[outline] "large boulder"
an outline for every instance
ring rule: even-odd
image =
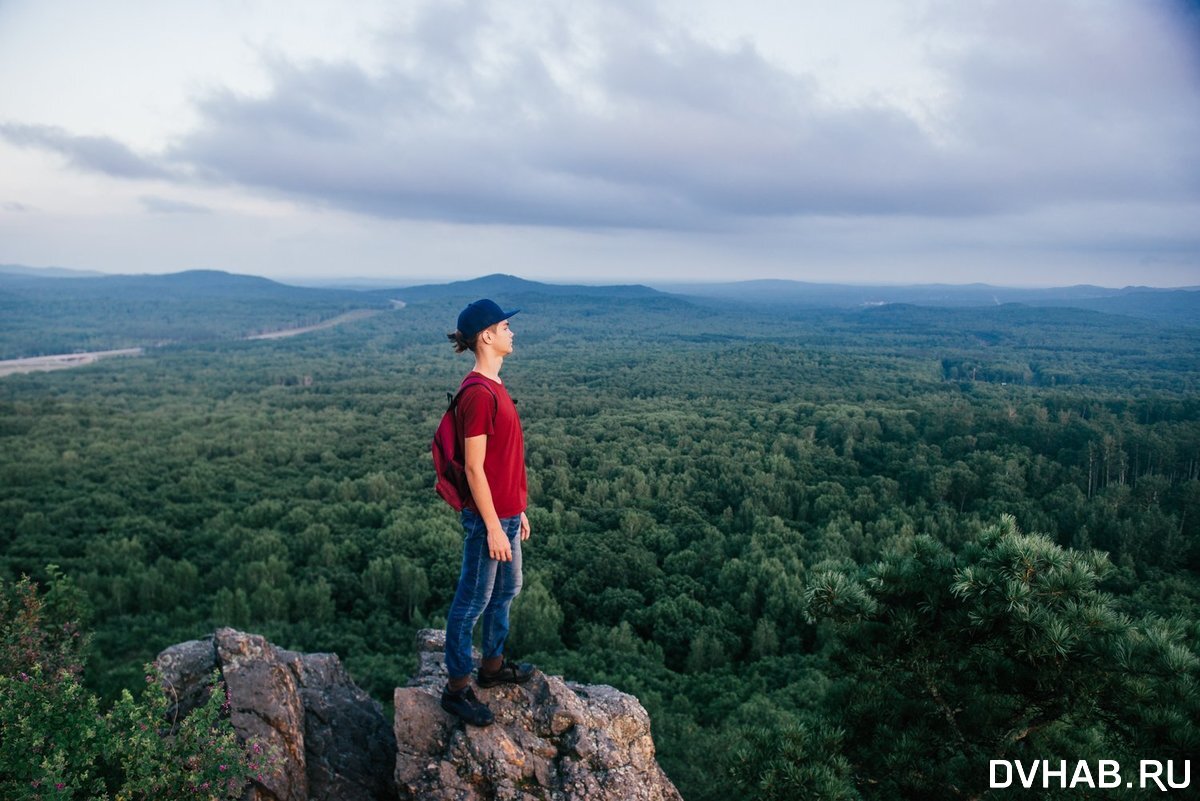
[[[390,801],[397,797],[393,779],[395,740],[380,706],[354,684],[334,654],[302,654],[277,648],[263,638],[224,627],[205,639],[178,644],[162,652],[156,661],[164,681],[177,700],[172,713],[183,716],[206,699],[208,677],[217,669],[228,693],[231,722],[240,737],[261,744],[276,754],[275,766],[247,790],[247,801]]]
[[[440,708],[439,695],[447,677],[443,661],[444,631],[424,630],[418,633],[419,671],[407,687],[395,690],[396,783],[402,798],[468,801],[573,801],[681,801],[677,791],[656,762],[648,715],[637,699],[606,685],[581,685],[539,672],[525,685],[475,690],[496,716],[495,724],[484,728],[468,727]]]

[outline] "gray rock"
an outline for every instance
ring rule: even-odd
[[[206,702],[210,694],[209,680],[218,667],[217,651],[213,636],[204,639],[185,642],[169,647],[158,655],[156,662],[163,678],[164,688],[172,699],[169,714],[173,720],[180,720],[197,707]]]
[[[395,751],[394,736],[381,707],[354,684],[334,654],[301,654],[276,648],[262,637],[225,628],[205,639],[178,644],[163,651],[156,660],[165,684],[177,698],[173,712],[182,717],[207,698],[209,676],[218,668],[229,697],[231,723],[240,737],[260,744],[276,753],[275,767],[249,788],[244,798],[250,801],[393,801],[397,796],[393,778]]]
[[[231,721],[239,736],[262,744],[270,752],[277,755],[276,763],[251,790],[247,801],[305,801],[309,798],[304,740],[305,715],[294,673],[279,651],[261,636],[245,634],[225,627],[215,633],[219,663],[229,696]]]
[[[467,727],[440,708],[439,697],[446,676],[443,662],[444,632],[423,629],[416,638],[421,668],[408,687],[395,690],[395,733],[398,750],[395,777],[402,798],[468,801],[572,801],[576,799],[592,801],[682,801],[677,791],[656,762],[649,717],[637,699],[608,686],[575,684],[539,672],[525,685],[477,689],[478,696],[492,709],[497,722],[486,728]]]
[[[300,694],[305,713],[305,746],[310,798],[352,801],[397,798],[392,775],[396,749],[393,731],[382,712],[382,707],[351,681],[337,656],[330,654],[306,654],[292,662],[300,687]]]
[[[446,680],[443,631],[423,630],[417,637],[419,668],[408,687],[395,690],[395,719],[390,727],[379,705],[354,684],[335,654],[301,654],[277,648],[259,636],[222,628],[207,638],[171,646],[156,660],[166,686],[175,697],[174,714],[183,716],[207,699],[212,671],[217,670],[229,695],[231,720],[240,737],[271,747],[280,758],[275,768],[247,790],[245,798],[256,801],[391,801],[398,798],[470,801],[583,801],[680,801],[680,796],[656,762],[648,715],[637,699],[608,686],[576,684],[538,672],[528,684],[477,690],[496,715],[496,724],[483,729],[467,727],[440,709],[439,695]]]

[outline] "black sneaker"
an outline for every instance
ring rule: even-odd
[[[477,683],[481,688],[488,688],[502,684],[522,684],[528,682],[535,670],[534,666],[528,663],[516,663],[506,660],[496,672],[485,672],[481,667],[478,672]]]
[[[447,686],[442,692],[440,705],[447,712],[454,715],[466,723],[475,726],[484,727],[493,723],[494,717],[492,712],[484,703],[480,702],[469,685],[457,692],[451,692]]]

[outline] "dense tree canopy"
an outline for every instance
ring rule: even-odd
[[[707,309],[674,299],[514,296],[517,351],[503,372],[525,424],[533,536],[526,548],[526,588],[514,607],[513,649],[549,670],[635,692],[650,711],[661,760],[687,798],[866,798],[976,797],[986,791],[988,758],[1165,759],[1195,752],[1200,543],[1200,367],[1194,356],[1195,331],[1081,311],[1024,308],[795,310],[783,328],[736,309]],[[107,699],[142,680],[142,664],[165,646],[228,625],[248,628],[292,649],[337,651],[360,683],[382,701],[411,674],[414,630],[443,622],[457,575],[461,534],[453,512],[434,495],[428,444],[450,391],[470,365],[444,344],[459,302],[433,299],[291,340],[170,345],[137,360],[0,379],[0,578],[45,577],[55,563],[84,591],[95,636],[86,680]]]

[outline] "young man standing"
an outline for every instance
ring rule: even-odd
[[[490,709],[476,697],[470,686],[472,667],[472,634],[478,618],[483,617],[483,657],[476,682],[484,688],[504,683],[524,683],[532,676],[533,666],[504,659],[504,647],[509,627],[509,608],[522,587],[521,543],[531,536],[526,513],[527,493],[523,435],[516,408],[499,377],[504,358],[513,352],[513,333],[507,320],[520,310],[504,311],[495,302],[485,299],[470,304],[458,315],[457,330],[448,335],[458,353],[471,350],[476,360],[468,379],[478,382],[462,391],[456,407],[457,424],[470,494],[461,515],[465,535],[461,573],[447,620],[445,661],[450,679],[441,696],[441,707],[470,724],[484,727],[494,721]]]

